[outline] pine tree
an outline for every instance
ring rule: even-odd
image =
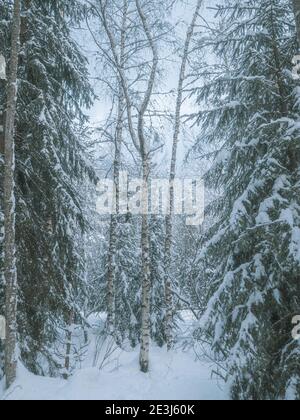
[[[299,113],[299,100],[294,96],[298,89],[291,73],[292,59],[297,50],[291,2],[283,0],[235,0],[218,9],[221,26],[213,41],[216,54],[221,60],[210,79],[198,92],[198,101],[208,107],[198,114],[202,129],[201,138],[218,146],[220,150],[214,164],[207,177],[208,186],[218,188],[220,195],[209,207],[216,220],[208,235],[206,247],[202,253],[202,261],[206,266],[205,274],[210,284],[210,303],[201,323],[200,336],[211,342],[220,363],[224,363],[226,378],[231,386],[231,396],[236,399],[280,399],[292,394],[294,398],[300,398],[299,345],[291,337],[291,320],[299,311],[300,240],[299,163],[300,156],[299,129],[296,123]]]

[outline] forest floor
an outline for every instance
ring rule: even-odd
[[[227,399],[225,388],[221,381],[212,374],[213,366],[203,359],[198,360],[193,349],[185,350],[179,349],[169,353],[164,349],[153,346],[151,350],[151,368],[148,374],[141,373],[138,368],[138,350],[126,351],[116,348],[107,342],[103,343],[96,339],[92,339],[81,369],[76,371],[68,381],[60,379],[53,379],[35,376],[28,372],[23,366],[19,366],[18,377],[16,383],[9,391],[3,392],[3,382],[0,386],[0,398],[8,400],[139,400],[222,400]]]

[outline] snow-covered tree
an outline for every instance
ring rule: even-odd
[[[7,85],[7,104],[5,112],[4,137],[4,183],[3,187],[4,227],[4,267],[5,289],[5,311],[6,323],[5,346],[5,365],[6,385],[8,389],[12,385],[16,378],[17,370],[17,360],[18,356],[17,351],[18,346],[17,329],[17,292],[18,288],[16,258],[16,211],[15,180],[15,133],[18,71],[20,40],[21,12],[21,5],[19,0],[14,0],[11,36],[9,67]]]
[[[207,269],[202,274],[208,276],[211,298],[206,312],[202,319],[199,336],[210,341],[219,361],[224,363],[225,376],[231,387],[231,396],[236,399],[281,399],[289,396],[300,398],[299,356],[299,345],[291,336],[291,320],[299,311],[300,240],[299,163],[300,156],[299,127],[296,123],[299,115],[299,88],[292,76],[292,60],[297,50],[297,45],[293,22],[292,2],[283,0],[233,0],[218,9],[220,27],[216,30],[212,42],[220,64],[213,67],[209,81],[198,89],[198,101],[203,110],[198,114],[201,125],[201,140],[218,145],[219,149],[214,165],[207,175],[207,185],[219,189],[219,196],[208,208],[215,218],[215,222],[209,232],[201,257]]]
[[[294,17],[295,19],[297,35],[298,44],[298,48],[300,51],[300,1],[298,0],[292,0],[293,4]]]
[[[0,76],[0,315],[5,316],[5,301],[4,278],[4,251],[3,246],[4,242],[4,212],[3,191],[4,183],[3,185],[4,175],[4,142],[6,95],[6,72],[7,62],[9,58],[11,26],[10,26],[12,9],[8,10],[9,9],[2,4],[0,4],[0,11],[2,19],[2,25],[0,25],[0,59],[1,63]],[[0,378],[2,378],[4,371],[4,345],[0,339]]]
[[[158,72],[159,59],[158,54],[158,45],[164,32],[167,28],[163,21],[164,11],[159,15],[162,5],[155,1],[147,3],[136,0],[124,1],[121,8],[118,2],[96,0],[91,3],[91,12],[99,21],[105,37],[105,42],[101,43],[101,38],[94,29],[95,25],[91,24],[89,26],[105,67],[110,69],[110,78],[104,80],[117,104],[122,103],[121,112],[117,105],[113,125],[116,132],[111,136],[114,141],[114,180],[116,186],[122,159],[120,152],[120,145],[124,150],[124,143],[128,147],[128,136],[131,140],[129,153],[134,155],[138,166],[136,170],[147,185],[150,179],[151,159],[153,153],[151,141],[152,137],[148,115],[151,108],[151,103]],[[151,291],[149,243],[149,225],[148,214],[143,214],[142,221],[142,241],[139,241],[136,250],[141,246],[142,252],[136,254],[141,256],[143,266],[139,278],[142,282],[141,313],[141,369],[147,372],[150,337],[150,313]],[[108,323],[112,325],[112,314],[115,303],[113,297],[126,291],[127,287],[117,290],[115,285],[121,281],[117,276],[117,270],[121,276],[122,268],[117,265],[117,255],[118,243],[123,241],[116,234],[118,227],[117,219],[122,220],[113,214],[111,219],[110,234],[110,244],[108,256]],[[138,273],[134,272],[132,279],[134,283]],[[143,197],[143,207],[146,203],[147,197]],[[115,319],[119,309],[116,306]],[[106,129],[103,136],[107,136]],[[133,289],[137,284],[133,283]]]
[[[118,237],[116,257],[116,282],[115,303],[116,307],[115,318],[115,328],[117,341],[120,345],[127,342],[133,347],[137,346],[140,339],[141,317],[141,286],[140,282],[141,270],[141,259],[139,242],[140,242],[140,219],[129,214],[124,216],[119,216],[119,220],[117,233]]]
[[[166,224],[165,247],[164,263],[165,269],[165,288],[166,310],[165,332],[167,344],[169,350],[172,348],[174,339],[173,334],[173,315],[174,311],[173,302],[173,296],[172,287],[174,287],[174,281],[172,281],[171,269],[172,267],[172,252],[173,230],[174,206],[174,182],[176,175],[177,164],[178,144],[180,139],[182,118],[182,106],[186,98],[185,97],[184,89],[187,82],[187,71],[192,45],[193,38],[202,5],[202,0],[197,0],[194,12],[193,11],[192,19],[188,27],[183,49],[182,54],[177,90],[176,105],[174,117],[174,126],[171,161],[169,179],[170,183],[169,196],[169,213],[166,217],[165,224]]]
[[[87,63],[71,36],[71,24],[80,17],[81,6],[77,1],[48,1],[30,0],[22,3],[21,44],[17,109],[16,146],[17,222],[16,226],[17,244],[17,265],[20,276],[19,293],[18,324],[21,356],[26,365],[34,372],[57,374],[60,367],[64,365],[64,352],[57,351],[58,339],[64,341],[64,329],[70,324],[70,312],[74,313],[75,322],[80,322],[79,293],[84,276],[84,253],[79,238],[86,228],[83,200],[80,186],[94,174],[89,165],[84,146],[86,118],[81,109],[92,104],[92,94],[88,79]],[[8,26],[4,19],[0,24],[0,32],[5,42]],[[11,3],[0,4],[4,16],[10,16]]]
[[[150,246],[151,268],[151,335],[154,342],[161,346],[163,346],[166,342],[165,328],[166,314],[165,296],[164,275],[164,264],[165,238],[165,234],[164,217],[161,215],[152,215],[150,218]]]

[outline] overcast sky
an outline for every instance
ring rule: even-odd
[[[92,84],[99,99],[95,101],[93,108],[89,112],[92,125],[95,127],[99,126],[106,118],[110,109],[111,100],[107,97],[103,91],[103,87],[96,83],[94,78],[99,70],[95,62],[95,52],[97,49],[92,39],[87,30],[82,30],[80,34],[77,38],[85,53],[89,58]],[[172,20],[174,23],[181,22],[177,27],[177,35],[184,41],[188,24],[190,23],[196,4],[196,0],[180,1],[176,6],[172,15]],[[169,91],[177,88],[180,65],[180,57],[172,55],[172,62],[164,62],[165,75],[162,90]],[[169,159],[171,152],[172,140],[171,129],[166,122],[163,129],[164,133],[162,133],[165,138],[165,146],[164,151],[156,156],[157,164],[167,169],[166,163]],[[186,168],[183,169],[183,163],[185,155],[191,144],[191,140],[197,133],[197,129],[192,130],[188,129],[182,133],[182,140],[179,145],[178,155],[179,157],[179,170],[186,171]],[[171,111],[175,111],[176,99],[174,94],[160,99],[160,107]],[[209,8],[217,1],[213,0],[204,0],[201,13],[207,20],[213,20],[213,13]],[[192,101],[186,101],[182,109],[183,115],[195,111],[195,107]],[[164,51],[160,51],[161,56],[167,55]]]

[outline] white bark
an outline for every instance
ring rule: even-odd
[[[6,295],[6,331],[5,362],[6,384],[9,388],[14,382],[16,377],[17,361],[17,283],[15,235],[15,198],[14,183],[15,161],[15,148],[14,135],[17,92],[17,81],[18,59],[20,36],[20,25],[21,21],[20,14],[20,0],[14,0],[14,9],[11,48],[11,55],[9,68],[7,94],[7,108],[5,126],[5,163],[4,186],[4,206],[5,228],[5,242],[4,246],[5,252],[5,265],[4,269],[5,273]]]
[[[119,203],[120,197],[119,186],[121,157],[121,152],[123,132],[124,97],[123,91],[120,80],[118,76],[119,91],[118,96],[118,106],[116,127],[115,142],[114,171],[113,175],[116,201],[116,214],[111,214],[110,231],[109,254],[108,268],[107,291],[107,329],[110,334],[114,334],[115,326],[115,294],[116,268],[117,238],[117,233],[119,210]],[[125,50],[127,17],[128,9],[128,4],[127,0],[124,0],[123,5],[123,15],[121,32],[120,55],[119,61],[122,71],[124,68],[124,58]]]
[[[148,212],[144,210],[143,214],[142,229],[142,266],[143,272],[142,295],[142,323],[141,338],[140,361],[140,367],[142,372],[146,373],[149,369],[150,335],[150,316],[151,281],[150,258],[150,251],[149,228]],[[139,0],[136,0],[136,5],[152,54],[152,66],[144,99],[139,110],[138,131],[138,135],[143,166],[143,177],[144,185],[148,185],[150,170],[150,160],[147,141],[145,137],[144,124],[144,118],[150,102],[153,91],[158,65],[158,53],[149,27],[147,18],[144,13]],[[148,197],[144,197],[144,207],[148,202]]]
[[[123,69],[118,55],[117,44],[114,34],[109,24],[107,13],[106,4],[103,0],[99,0],[100,7],[99,10],[92,6],[99,17],[103,25],[109,41],[112,57],[107,58],[113,61],[115,68],[118,73],[124,96],[126,106],[128,127],[133,143],[140,154],[142,160],[143,174],[143,179],[145,186],[148,182],[150,170],[150,155],[147,142],[145,135],[144,123],[145,115],[148,109],[153,91],[158,64],[158,55],[155,43],[149,27],[148,20],[144,12],[139,0],[135,0],[136,8],[152,54],[152,64],[146,90],[143,96],[141,104],[138,108],[138,128],[136,133],[135,125],[133,120],[132,109],[133,105],[130,92],[129,85],[124,69]],[[142,323],[141,338],[140,367],[143,372],[147,372],[149,368],[150,328],[150,297],[151,289],[149,235],[148,214],[144,214],[142,222],[142,266],[143,270],[142,289]],[[100,50],[105,53],[100,43],[93,37]],[[144,197],[144,206],[147,201],[147,197]]]
[[[168,349],[173,348],[173,299],[171,275],[172,255],[172,236],[173,228],[174,206],[174,188],[173,186],[176,174],[177,152],[181,126],[181,111],[183,100],[183,94],[184,82],[186,78],[186,69],[188,61],[190,46],[202,3],[202,0],[197,0],[196,8],[190,25],[187,32],[182,59],[177,92],[177,98],[176,105],[172,152],[170,172],[170,207],[169,205],[170,211],[166,218],[165,261],[165,288],[166,310],[165,332]]]
[[[4,124],[5,126],[4,119],[4,113],[5,103],[1,103],[0,106],[0,163],[3,156],[4,158]],[[5,91],[6,79],[6,61],[4,56],[0,54],[0,90],[4,92]]]

